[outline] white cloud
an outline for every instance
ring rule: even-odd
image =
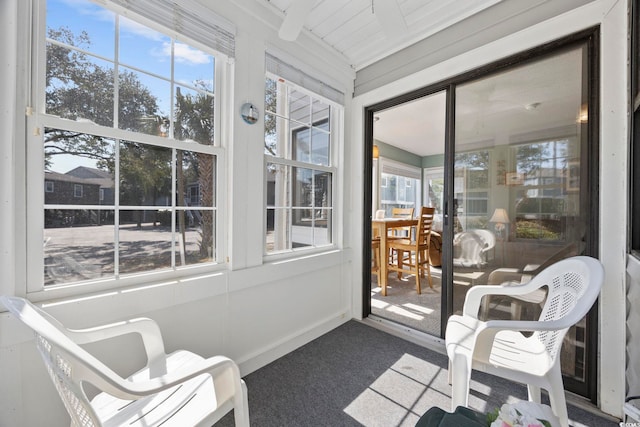
[[[121,16],[120,21],[120,29],[122,33],[130,33],[136,36],[140,36],[150,40],[159,41],[167,38],[163,34],[143,25],[129,19],[125,17]]]
[[[211,62],[211,57],[203,52],[197,49],[193,48],[188,45],[182,43],[176,42],[174,46],[174,55],[177,62],[193,64],[207,64]],[[165,47],[165,51],[171,48],[166,43]]]

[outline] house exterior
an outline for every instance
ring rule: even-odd
[[[82,292],[77,285],[52,289],[34,288],[32,278],[41,278],[45,265],[32,251],[42,245],[42,203],[54,205],[71,200],[72,205],[115,203],[107,177],[89,168],[79,168],[65,174],[43,172],[40,145],[32,143],[43,125],[33,119],[33,108],[38,102],[31,70],[42,64],[30,33],[32,18],[44,9],[44,1],[7,0],[0,3],[0,33],[4,42],[0,106],[0,248],[1,294],[26,296],[74,329],[144,316],[154,318],[160,325],[168,351],[184,347],[206,356],[224,354],[237,361],[244,376],[349,320],[363,320],[363,222],[366,210],[363,199],[365,107],[479,68],[487,64],[590,28],[599,28],[599,145],[597,169],[588,171],[598,183],[598,253],[606,271],[606,282],[598,302],[596,407],[603,412],[622,419],[625,395],[640,394],[640,278],[640,263],[629,251],[630,204],[629,9],[632,0],[571,0],[559,2],[536,1],[528,12],[516,8],[517,0],[504,0],[495,14],[485,13],[468,19],[356,71],[343,56],[307,32],[291,43],[278,38],[279,19],[274,18],[264,5],[253,0],[204,2],[197,0],[181,1],[182,7],[229,30],[235,45],[224,60],[215,61],[225,90],[216,100],[222,112],[218,146],[180,145],[179,149],[218,159],[216,200],[204,212],[214,212],[218,227],[213,234],[217,262],[190,269],[124,277],[116,284],[90,280]],[[307,252],[266,253],[266,230],[274,221],[265,210],[270,183],[265,176],[264,114],[254,126],[242,120],[238,112],[248,99],[260,107],[265,97],[265,53],[272,53],[337,89],[344,97],[331,106],[343,114],[333,122],[343,136],[334,153],[336,165],[307,166],[316,173],[330,175],[334,205],[318,207],[331,214],[332,234]],[[33,337],[0,307],[0,426],[67,425],[68,418],[33,345]],[[117,347],[105,345],[95,347],[116,369],[125,372],[143,361],[144,355],[123,360]],[[147,129],[140,140],[162,150],[175,149],[178,143],[159,142],[168,129],[162,128],[155,134]],[[94,124],[78,120],[71,126],[79,132],[99,134]],[[299,159],[276,160],[277,167],[298,166]],[[409,338],[437,348],[439,341],[415,336]],[[159,204],[137,208],[161,210]],[[115,1],[117,11],[127,2]],[[190,186],[189,198],[199,192]],[[124,126],[111,132],[118,137]],[[51,119],[57,125],[64,125],[63,120]],[[313,222],[320,230],[327,225]]]

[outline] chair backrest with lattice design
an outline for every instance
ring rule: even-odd
[[[101,424],[82,387],[83,380],[93,379],[93,384],[99,384],[104,382],[102,375],[98,373],[105,370],[112,375],[117,375],[67,336],[65,329],[60,323],[45,312],[23,299],[5,296],[0,296],[0,301],[8,308],[11,313],[34,331],[35,335],[37,348],[40,353],[56,389],[62,400],[71,418],[72,426],[97,427]]]
[[[570,327],[578,323],[590,310],[599,295],[602,281],[603,271],[601,264],[594,258],[578,256],[559,261],[544,270],[533,279],[543,287],[547,287],[547,297],[539,318],[539,322],[555,322],[566,326],[560,329],[551,331],[537,331],[533,335],[542,342],[553,360],[559,355],[564,337]]]

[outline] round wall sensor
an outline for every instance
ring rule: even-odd
[[[251,103],[244,103],[241,108],[241,115],[244,121],[249,124],[253,124],[257,122],[259,117],[259,112],[256,106]]]

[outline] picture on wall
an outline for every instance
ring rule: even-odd
[[[524,183],[524,175],[523,173],[513,172],[507,172],[505,176],[505,180],[507,185],[523,185]]]

